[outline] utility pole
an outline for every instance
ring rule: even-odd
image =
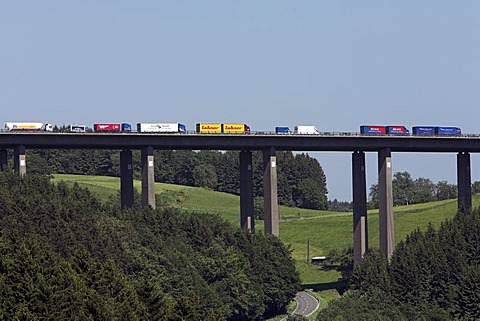
[[[310,254],[310,241],[308,236],[307,239],[307,260],[306,262],[308,266],[310,263],[309,256],[310,256],[309,252]]]

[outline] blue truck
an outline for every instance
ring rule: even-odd
[[[275,134],[289,134],[291,133],[289,127],[283,126],[278,126],[276,127],[275,128]]]
[[[432,126],[416,126],[412,127],[413,135],[420,136],[460,136],[461,134],[461,129],[457,127],[452,127]]]
[[[460,136],[461,134],[461,129],[457,127],[436,127],[436,135],[439,136]]]

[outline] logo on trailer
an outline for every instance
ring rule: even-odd
[[[227,130],[243,130],[243,126],[236,126],[232,125],[230,126],[226,125],[225,128]]]
[[[202,125],[202,130],[218,130],[220,126],[214,126],[206,125]]]

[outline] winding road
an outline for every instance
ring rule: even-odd
[[[302,291],[297,293],[295,299],[297,306],[295,310],[294,310],[292,314],[295,314],[300,315],[305,317],[309,316],[317,310],[319,306],[319,303],[317,299],[313,296],[307,293],[307,292]],[[286,320],[286,318],[285,317],[282,321]]]

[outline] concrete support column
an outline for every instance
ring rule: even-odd
[[[393,206],[392,173],[391,150],[388,148],[383,148],[378,152],[379,192],[379,224],[380,248],[384,256],[389,260],[393,253],[394,247],[394,227]]]
[[[470,158],[470,154],[467,152],[461,152],[457,154],[457,174],[458,196],[458,210],[463,212],[467,212],[471,211],[472,205],[471,179]]]
[[[14,147],[14,170],[17,174],[21,175],[25,175],[26,173],[26,159],[25,148],[23,145],[19,145]]]
[[[141,153],[142,165],[142,206],[147,207],[145,206],[150,206],[155,209],[155,197],[154,174],[154,164],[153,147],[149,146],[142,149]]]
[[[0,171],[3,171],[7,169],[8,160],[7,151],[6,149],[0,149]]]
[[[254,231],[254,209],[253,186],[252,156],[252,151],[241,151],[240,154],[240,222],[241,228],[247,230]]]
[[[264,233],[267,234],[279,235],[279,216],[278,207],[277,184],[276,159],[276,153],[275,148],[271,147],[264,150],[263,153],[264,187],[264,211],[265,215],[264,228]]]
[[[133,175],[133,167],[132,154],[131,150],[124,150],[120,152],[120,164],[121,186],[121,206],[122,210],[125,207],[132,208],[134,203],[134,198]]]
[[[366,178],[365,161],[365,153],[361,151],[357,151],[352,154],[352,165],[353,187],[353,239],[354,264],[359,263],[368,249],[368,237],[367,214]]]

